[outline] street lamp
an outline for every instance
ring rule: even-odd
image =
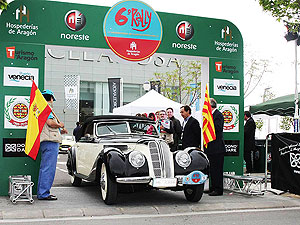
[[[299,101],[298,92],[297,71],[297,46],[300,45],[300,39],[299,32],[299,28],[297,28],[297,32],[293,31],[291,32],[289,29],[290,27],[288,23],[286,21],[287,34],[285,35],[285,39],[288,41],[294,40],[295,44],[295,104],[294,123],[294,132],[299,132],[299,112],[298,105]]]

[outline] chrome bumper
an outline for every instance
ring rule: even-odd
[[[188,185],[200,184],[204,183],[208,176],[199,171],[195,171],[187,175],[178,175],[173,178],[153,178],[149,176],[139,177],[130,177],[116,178],[116,182],[118,183],[127,184],[149,184],[154,187],[170,187],[183,186],[183,184],[190,184]],[[196,181],[191,178],[195,178],[193,177],[192,177],[194,173],[195,173],[199,174]],[[154,181],[160,181],[158,185],[159,186],[156,186]]]
[[[116,178],[117,183],[130,184],[135,184],[148,183],[153,179],[149,176],[144,176],[146,177],[130,177],[120,178]]]

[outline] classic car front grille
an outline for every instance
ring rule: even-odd
[[[160,162],[161,160],[160,158],[159,147],[157,143],[153,141],[152,141],[148,143],[151,156],[152,163],[155,177],[162,177],[162,171]]]
[[[149,148],[151,156],[152,163],[155,177],[160,178],[167,178],[172,177],[172,172],[169,156],[169,149],[166,143],[164,142],[160,142],[150,141],[149,144]]]

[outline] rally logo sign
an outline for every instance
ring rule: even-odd
[[[150,57],[150,56],[154,54],[160,45],[162,37],[162,27],[160,19],[156,12],[149,6],[143,2],[137,1],[126,0],[118,3],[111,8],[107,13],[104,20],[103,29],[105,38],[107,43],[113,52],[122,58],[131,61],[140,61]]]
[[[4,127],[4,128],[27,129],[30,98],[29,97],[21,96],[5,96],[4,119],[5,120]]]
[[[207,180],[208,176],[204,174],[200,171],[194,171],[192,172],[183,178],[183,184],[191,184],[193,185],[198,184],[202,184]]]
[[[237,104],[218,104],[218,108],[223,115],[224,119],[224,124],[223,131],[226,132],[239,132],[239,105]]]

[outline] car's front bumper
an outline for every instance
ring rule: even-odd
[[[128,184],[148,184],[151,186],[158,188],[168,188],[186,185],[192,185],[203,184],[207,179],[207,175],[206,175],[199,171],[194,171],[187,175],[178,175],[173,178],[153,178],[149,176],[135,177],[128,177],[116,178],[117,183]]]

